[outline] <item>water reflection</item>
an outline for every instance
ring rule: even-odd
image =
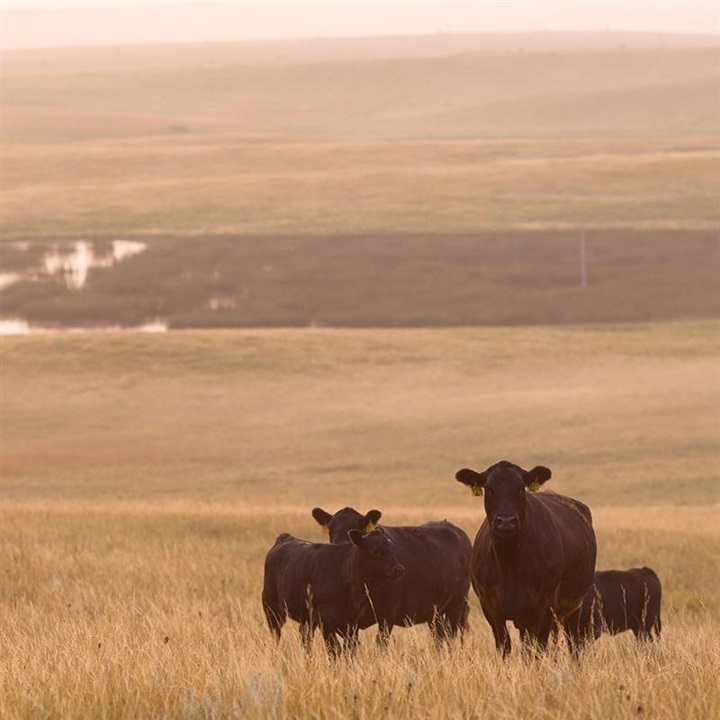
[[[80,240],[65,249],[57,246],[42,256],[41,264],[27,271],[0,273],[0,291],[16,283],[23,281],[38,281],[51,277],[59,277],[69,290],[80,291],[86,284],[91,269],[110,267],[146,250],[147,244],[136,241],[118,239],[111,242],[108,249],[103,252],[97,252],[94,242]],[[48,328],[32,326],[22,318],[0,318],[0,335],[25,335],[40,332],[48,332]],[[163,332],[168,329],[165,322],[158,320],[143,325],[126,329],[143,332]],[[16,250],[27,251],[31,243],[19,242],[12,245]],[[118,326],[99,328],[91,330],[116,331],[123,329]],[[84,331],[84,329],[69,328],[62,331]]]
[[[30,334],[31,330],[29,325],[26,321],[19,319],[14,318],[10,319],[4,319],[0,320],[0,335],[25,335]]]
[[[48,276],[60,276],[69,290],[80,290],[85,286],[90,270],[96,268],[106,268],[145,251],[147,247],[146,243],[120,239],[111,241],[109,252],[96,253],[95,244],[89,241],[76,241],[68,251],[57,246],[43,255],[41,267],[32,269],[24,273],[11,272],[7,273],[0,273],[0,290],[21,281],[36,281]],[[26,243],[25,250],[30,245]]]
[[[0,290],[1,290],[17,282],[23,278],[19,273],[12,272],[8,273],[0,273]]]
[[[124,328],[119,326],[93,327],[89,328],[55,328],[51,329],[40,326],[31,326],[27,321],[17,318],[7,318],[5,319],[0,319],[0,336],[21,335],[26,335],[51,332],[69,332],[73,333],[92,332],[145,332],[149,333],[166,332],[168,328],[167,324],[159,320],[138,326],[128,327]]]
[[[97,254],[92,243],[85,241],[75,242],[71,252],[62,252],[56,249],[44,256],[44,266],[47,273],[51,275],[61,274],[68,289],[79,290],[85,286],[89,271],[94,268],[110,267],[116,263],[142,252],[146,249],[146,244],[138,242],[125,240],[113,240],[110,252],[102,254]]]

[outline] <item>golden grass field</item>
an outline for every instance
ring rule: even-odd
[[[574,227],[584,222],[588,227],[709,228],[718,223],[717,185],[720,151],[716,137],[668,139],[472,140],[461,142],[262,142],[248,143],[234,135],[195,138],[107,141],[51,146],[4,145],[3,171],[7,182],[2,208],[7,237],[63,236],[105,234],[293,233],[368,232],[466,232],[481,229],[545,229]]]
[[[159,335],[116,333],[49,334],[2,339],[2,583],[0,587],[0,714],[5,718],[69,717],[296,718],[711,718],[720,713],[720,639],[718,423],[720,334],[717,321],[637,325],[502,329],[186,331]],[[286,530],[306,539],[324,539],[309,512],[312,506],[380,508],[388,525],[448,517],[473,535],[483,516],[482,504],[453,479],[460,466],[483,468],[501,458],[553,468],[552,488],[578,497],[592,506],[599,545],[598,568],[651,565],[663,580],[663,639],[654,647],[638,647],[630,634],[598,641],[576,662],[560,648],[537,661],[514,654],[504,663],[497,657],[489,630],[472,596],[471,629],[464,647],[435,651],[425,627],[396,630],[387,653],[375,649],[373,628],[363,632],[357,659],[333,665],[317,637],[314,656],[304,658],[293,622],[287,625],[279,649],[273,644],[260,607],[263,557],[277,534]]]

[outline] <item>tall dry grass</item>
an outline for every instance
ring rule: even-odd
[[[260,611],[262,559],[276,532],[288,528],[306,537],[318,534],[309,512],[281,513],[259,507],[236,514],[231,508],[187,506],[174,512],[151,506],[90,509],[78,503],[36,504],[31,510],[6,504],[3,514],[3,573],[0,654],[2,714],[5,718],[65,717],[302,718],[603,718],[607,717],[710,718],[720,710],[718,610],[702,605],[704,595],[718,591],[716,573],[705,563],[705,554],[716,556],[720,546],[715,514],[699,508],[666,508],[653,513],[654,528],[671,525],[670,564],[659,559],[665,591],[662,640],[654,646],[639,646],[631,635],[601,639],[575,661],[561,646],[538,660],[515,651],[507,663],[498,659],[489,630],[473,598],[471,629],[463,647],[435,649],[426,628],[397,629],[387,653],[375,647],[373,629],[363,632],[359,655],[352,661],[331,662],[317,636],[313,656],[305,657],[293,622],[287,625],[277,648]],[[605,561],[620,568],[637,561],[639,541],[648,560],[658,554],[635,521],[644,522],[644,509],[628,511],[600,510],[595,517]],[[431,507],[396,517],[403,522],[434,516]],[[467,513],[461,519],[466,527],[478,522]]]

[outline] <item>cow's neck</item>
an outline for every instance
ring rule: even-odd
[[[345,576],[354,590],[359,587],[362,587],[363,583],[362,572],[361,573],[359,553],[355,548],[350,548],[350,552],[347,559]]]
[[[491,540],[494,552],[500,567],[503,571],[511,571],[517,564],[517,560],[522,550],[522,538],[520,532],[516,537],[501,540],[494,537]]]
[[[370,601],[367,594],[372,591],[374,582],[369,577],[364,577],[360,567],[359,551],[352,551],[349,557],[346,566],[346,573],[345,577],[349,579],[347,587],[348,595],[347,600],[356,606],[356,612],[360,612],[363,609],[370,606]]]

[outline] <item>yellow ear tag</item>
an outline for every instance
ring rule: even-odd
[[[540,488],[540,484],[536,481],[527,486],[528,491],[531,492],[537,492]]]
[[[325,534],[329,534],[329,529],[327,525],[323,525],[322,528],[322,533]]]
[[[366,534],[369,533],[373,532],[375,528],[375,525],[372,523],[368,523],[365,529]]]
[[[483,490],[482,486],[472,486],[471,489],[472,495],[477,497],[478,496],[482,496],[483,494]]]

